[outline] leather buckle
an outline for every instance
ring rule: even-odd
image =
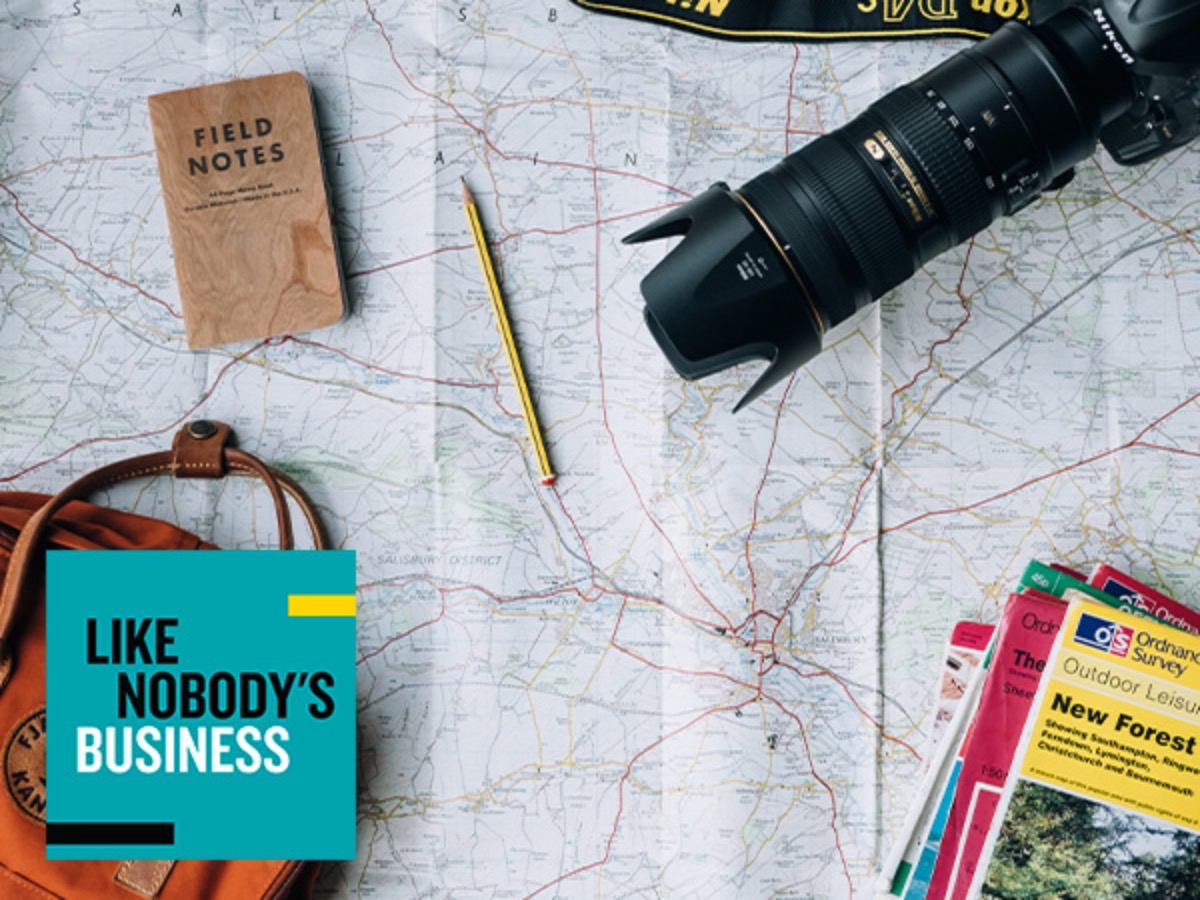
[[[225,449],[231,438],[231,429],[227,424],[208,420],[197,420],[187,424],[176,434],[172,446],[174,475],[183,478],[223,478],[228,470],[225,458]]]

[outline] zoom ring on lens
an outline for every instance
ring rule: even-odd
[[[897,220],[873,178],[863,178],[865,165],[862,159],[837,137],[831,136],[812,142],[794,161],[803,165],[803,171],[790,172],[801,183],[809,186],[862,271],[872,296],[878,296],[913,275],[912,257]]]
[[[989,194],[978,166],[950,127],[917,88],[910,85],[896,90],[877,101],[870,109],[887,125],[887,131],[902,142],[918,168],[926,177],[937,202],[947,218],[950,240],[946,246],[952,246],[985,229],[994,219]]]

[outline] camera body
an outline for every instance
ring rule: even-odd
[[[738,405],[738,410],[820,352],[824,333],[911,276],[930,259],[984,229],[1000,215],[1014,215],[1046,191],[1063,187],[1100,142],[1123,165],[1141,165],[1191,142],[1200,130],[1200,0],[1047,0],[1032,25],[1013,23],[880,99],[840,129],[820,137],[735,191],[721,182],[626,239],[630,243],[680,235],[684,238],[642,282],[647,326],[676,371],[692,380],[749,360],[766,360],[769,366]]]
[[[1175,0],[1108,0],[1093,11],[1099,22],[1106,22],[1114,29],[1116,40],[1125,40],[1136,82],[1137,97],[1134,106],[1102,131],[1100,140],[1115,160],[1124,165],[1139,165],[1185,145],[1200,134],[1200,3]]]

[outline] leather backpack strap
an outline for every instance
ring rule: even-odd
[[[313,548],[317,550],[328,550],[328,542],[315,507],[303,488],[292,478],[285,473],[273,467],[267,467],[284,492],[294,500],[304,517],[313,542]],[[254,477],[254,472],[233,467],[228,474],[250,477]]]
[[[201,420],[190,423],[177,433],[172,450],[149,454],[110,464],[80,477],[49,500],[29,518],[11,551],[9,565],[0,590],[0,690],[12,665],[12,635],[22,590],[29,577],[33,559],[45,533],[51,527],[53,515],[69,502],[83,498],[109,485],[137,478],[166,474],[182,477],[219,478],[229,473],[255,476],[264,482],[271,494],[277,515],[281,549],[293,549],[294,539],[285,494],[292,495],[312,529],[315,548],[324,549],[325,543],[316,512],[303,490],[291,478],[267,466],[255,457],[228,445],[232,430],[225,424]]]

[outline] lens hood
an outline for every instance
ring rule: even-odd
[[[770,364],[734,409],[740,409],[821,351],[821,326],[801,297],[802,289],[775,242],[740,198],[721,182],[647,226],[624,238],[629,244],[682,235],[683,239],[641,282],[647,326],[672,366],[683,378],[694,380],[749,360],[764,360]]]

